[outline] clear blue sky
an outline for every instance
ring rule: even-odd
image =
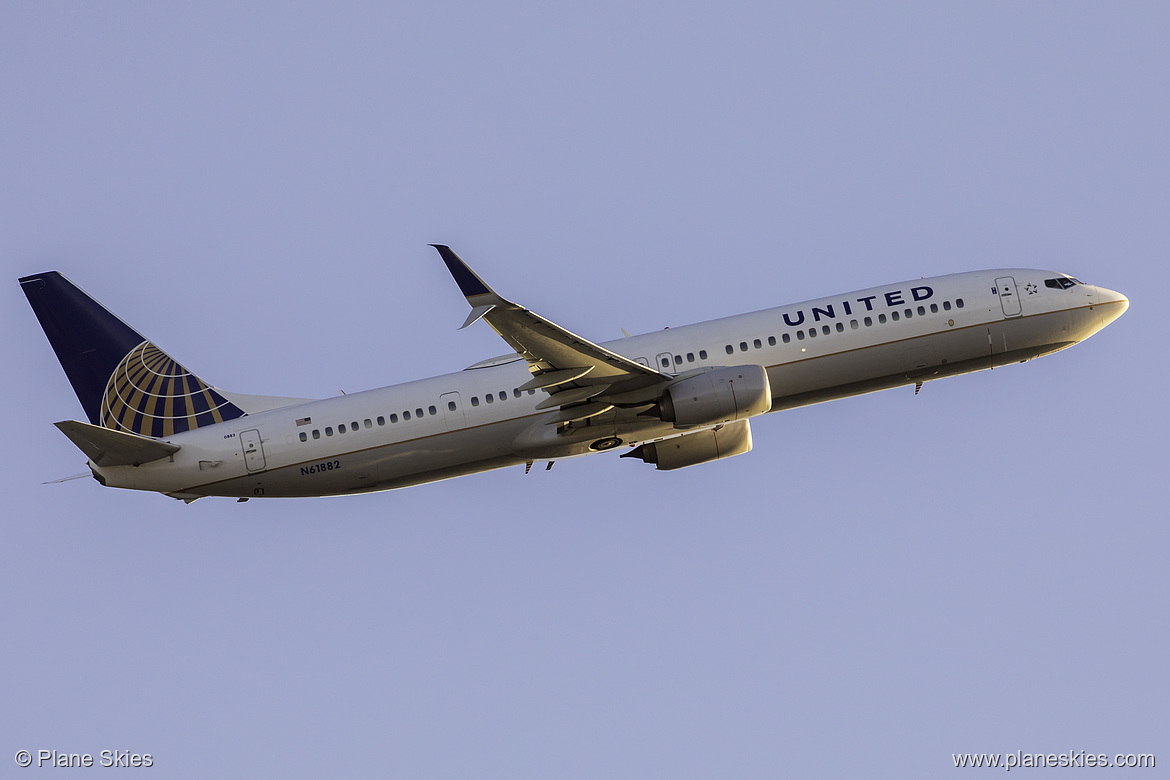
[[[1170,765],[1166,462],[1165,268],[1170,208],[1169,14],[1161,3],[494,3],[8,3],[0,5],[0,261],[5,277],[2,392],[8,404],[0,602],[0,774],[33,775],[11,762],[16,750],[151,752],[155,777],[371,775],[418,778],[942,777],[956,752],[1151,752]],[[1053,268],[1130,295],[1130,313],[1084,345],[1028,364],[774,415],[756,421],[753,453],[672,474],[612,454],[368,496],[321,500],[181,503],[157,495],[107,490],[90,480],[41,485],[84,470],[84,458],[50,423],[83,415],[15,280],[19,275],[58,268],[207,381],[237,392],[320,397],[456,370],[507,349],[485,325],[458,332],[467,307],[427,242],[448,242],[500,292],[596,341],[918,276],[1005,265]]]

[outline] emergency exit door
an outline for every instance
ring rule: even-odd
[[[261,438],[258,430],[252,429],[240,433],[239,437],[247,468],[249,472],[263,471],[266,467],[265,458]]]
[[[1013,277],[1005,277],[995,278],[996,287],[1003,312],[1006,317],[1012,317],[1020,315],[1022,311],[1020,300],[1015,281]]]

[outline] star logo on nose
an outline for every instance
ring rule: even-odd
[[[1032,283],[1028,283],[1025,288],[1028,295],[1033,295],[1038,292],[1038,288],[1036,284]]]

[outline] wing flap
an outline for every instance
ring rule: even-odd
[[[607,386],[587,385],[583,387],[574,387],[556,392],[536,405],[537,411],[555,407],[566,406],[584,401],[603,392]]]
[[[592,402],[574,406],[561,408],[544,423],[550,425],[578,421],[601,415],[614,409],[613,405],[609,404]]]
[[[532,389],[545,389],[580,379],[593,370],[593,365],[582,368],[573,368],[541,372],[534,374],[533,378],[519,387],[523,392]]]

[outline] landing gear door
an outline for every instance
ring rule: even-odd
[[[264,471],[266,467],[265,458],[261,438],[258,430],[254,429],[240,432],[239,437],[248,472]]]
[[[1005,317],[1010,317],[1019,316],[1022,310],[1019,296],[1015,281],[1012,276],[996,278],[995,283],[1002,309]]]

